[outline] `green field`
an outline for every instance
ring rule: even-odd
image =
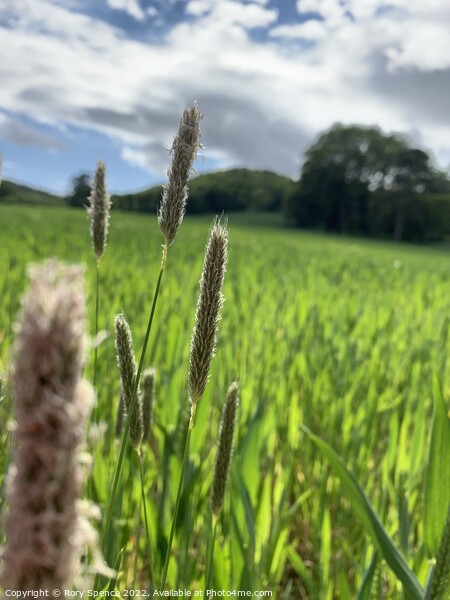
[[[219,416],[228,383],[237,378],[241,387],[241,402],[231,477],[215,547],[214,589],[273,590],[273,597],[281,599],[355,599],[375,548],[366,526],[324,456],[301,429],[302,423],[332,446],[354,473],[410,567],[424,586],[429,568],[430,547],[425,545],[424,477],[428,461],[433,401],[439,406],[439,389],[450,408],[450,257],[448,251],[299,233],[265,221],[257,227],[234,213],[229,218],[230,249],[218,348],[213,364],[211,380],[200,403],[192,439],[186,484],[189,493],[183,497],[168,578],[172,585],[202,590],[209,529],[209,500]],[[145,485],[151,537],[151,570],[158,575],[161,571],[177,487],[187,413],[187,366],[200,274],[210,218],[187,217],[169,253],[145,365],[157,367],[154,447],[145,451]],[[92,422],[106,423],[106,433],[99,438],[97,425],[88,437],[94,460],[93,473],[86,485],[86,495],[104,507],[107,500],[119,447],[113,436],[119,389],[113,338],[114,315],[123,309],[132,327],[136,352],[140,353],[160,262],[162,239],[155,217],[112,211],[109,244],[101,265],[100,328],[111,334],[99,348],[98,399]],[[0,371],[7,371],[14,323],[26,284],[26,266],[51,256],[86,264],[90,326],[93,333],[95,266],[86,213],[73,209],[0,206],[1,237],[0,250]],[[145,541],[139,517],[141,493],[136,457],[130,447],[119,497],[122,506],[115,518],[105,555],[111,566],[120,565],[117,589],[146,587],[149,580]],[[371,598],[403,598],[402,587],[385,561],[378,561]],[[7,399],[2,408],[0,437],[2,474],[7,470]],[[87,377],[92,378],[92,360],[87,367]]]

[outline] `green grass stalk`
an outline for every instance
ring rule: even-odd
[[[197,404],[205,390],[209,377],[212,360],[215,352],[218,326],[220,319],[220,313],[223,302],[222,287],[226,270],[228,241],[226,225],[215,219],[208,238],[200,281],[200,292],[197,304],[195,323],[191,341],[188,376],[189,400],[191,410],[188,430],[186,438],[178,489],[163,572],[161,580],[161,591],[165,586],[181,496],[183,488],[191,434],[195,419]]]
[[[150,536],[148,520],[146,498],[144,482],[144,473],[142,465],[144,458],[143,451],[142,453],[142,446],[139,450],[138,457],[141,486],[141,493],[142,505],[144,516],[144,521],[146,536],[147,553],[150,582],[152,586],[154,581],[152,566],[152,557]]]
[[[209,545],[208,552],[205,575],[204,597],[206,598],[207,590],[210,589],[213,569],[214,554],[214,550],[217,531],[218,515],[214,513],[212,515],[212,535],[209,541]]]
[[[139,555],[140,533],[140,518],[143,499],[141,495],[139,503],[139,508],[137,516],[136,531],[136,538],[135,553],[133,569],[133,589],[137,589],[137,583],[138,561]],[[139,461],[139,456],[138,459]]]
[[[103,161],[99,161],[97,166],[87,209],[90,221],[90,227],[93,247],[96,258],[96,299],[95,322],[95,335],[94,339],[97,344],[99,306],[99,267],[101,259],[106,249],[110,216],[110,212],[112,204],[105,180],[106,174],[106,168]],[[97,372],[97,345],[94,347],[94,364],[93,385],[96,386]]]
[[[183,488],[188,456],[189,452],[190,440],[195,418],[196,410],[196,404],[192,404],[188,430],[186,436],[185,446],[183,455],[181,472],[178,487],[175,506],[172,521],[165,561],[161,580],[160,589],[163,590],[166,582],[168,569],[173,541],[178,514],[181,497]]]
[[[94,388],[96,388],[97,374],[98,348],[98,342],[97,338],[99,330],[99,308],[100,274],[100,262],[97,258],[96,263],[96,292],[95,315],[95,327],[94,340],[95,340],[94,355],[93,383]]]
[[[166,244],[163,249],[160,269],[148,322],[142,350],[139,363],[129,410],[127,416],[120,446],[119,455],[114,472],[113,483],[107,506],[105,524],[102,531],[101,542],[102,551],[105,551],[106,542],[108,538],[111,526],[117,494],[121,477],[125,452],[131,421],[131,416],[134,406],[137,401],[137,392],[141,375],[143,370],[145,355],[151,330],[163,275],[165,270],[168,246]],[[99,578],[97,575],[94,586],[94,589],[98,592]]]
[[[172,164],[168,172],[168,184],[164,186],[162,201],[158,209],[158,222],[165,239],[162,254],[161,265],[149,318],[147,328],[125,426],[121,441],[119,456],[115,470],[113,484],[107,507],[106,520],[101,539],[104,548],[109,535],[122,469],[126,445],[130,428],[131,418],[138,395],[138,389],[144,365],[145,354],[152,325],[161,283],[165,267],[168,249],[173,242],[177,231],[184,217],[188,193],[187,182],[192,169],[192,165],[197,156],[197,151],[199,147],[200,131],[199,124],[202,116],[196,104],[186,109],[183,113],[178,132],[174,139],[171,152],[173,156]],[[98,577],[95,584],[98,585]]]

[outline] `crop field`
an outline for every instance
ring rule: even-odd
[[[262,223],[255,228],[241,216],[232,214],[228,217],[229,255],[218,343],[206,392],[199,402],[168,570],[167,590],[215,590],[227,598],[234,589],[284,600],[383,599],[420,598],[443,531],[449,497],[450,321],[450,258],[447,250],[307,234]],[[205,246],[212,219],[187,216],[169,251],[144,366],[156,368],[156,392],[151,442],[143,447],[141,481],[139,457],[128,443],[109,530],[105,537],[104,516],[95,521],[105,561],[117,574],[96,578],[96,589],[110,591],[141,590],[140,595],[150,594],[161,578],[177,492],[189,413],[187,382],[189,352]],[[120,446],[114,432],[120,392],[114,341],[114,316],[122,310],[130,325],[138,361],[160,266],[162,237],[155,217],[113,211],[107,249],[100,266],[99,330],[106,332],[98,349],[96,384],[97,397],[86,438],[93,465],[87,469],[84,496],[106,512]],[[27,287],[26,267],[50,257],[85,264],[90,335],[94,335],[96,271],[86,212],[74,209],[0,206],[0,370],[7,374],[21,298]],[[213,537],[210,499],[220,415],[230,382],[239,381],[240,394],[234,450],[224,504]],[[0,471],[4,477],[9,465],[10,430],[13,421],[12,402],[7,388],[0,415]],[[93,353],[91,349],[84,376],[93,381]]]

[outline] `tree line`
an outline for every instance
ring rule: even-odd
[[[194,178],[189,183],[189,201],[187,207],[188,212],[194,214],[212,212],[253,210],[254,211],[281,211],[283,202],[293,182],[286,177],[267,171],[255,171],[242,168],[200,175]],[[143,212],[155,212],[161,200],[162,186],[160,185],[138,193],[112,196],[114,208],[125,210]],[[74,178],[72,182],[72,192],[65,198],[70,206],[84,206],[90,191],[89,183],[90,179],[89,174],[83,173]]]
[[[254,171],[246,169],[235,169],[198,176],[190,182],[188,212],[195,213],[250,210],[255,211],[282,211],[287,223],[298,227],[337,233],[380,237],[412,241],[438,241],[450,238],[450,183],[448,175],[435,167],[428,152],[411,146],[401,134],[386,134],[376,127],[347,126],[336,124],[320,135],[306,152],[299,179],[295,182],[287,178],[268,171]],[[156,186],[140,193],[112,196],[115,209],[145,212],[155,212],[161,199],[162,187]],[[73,179],[72,191],[66,198],[68,205],[83,206],[90,191],[88,174],[82,174]]]
[[[347,127],[337,124],[320,136],[306,153],[300,179],[285,199],[284,209],[287,219],[300,227],[322,229],[329,232],[389,237],[398,240],[426,241],[441,240],[450,234],[450,183],[447,175],[433,165],[429,155],[423,150],[410,146],[404,137],[398,134],[385,134],[378,128],[353,126]]]

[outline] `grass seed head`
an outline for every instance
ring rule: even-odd
[[[82,542],[80,535],[83,520],[79,510],[79,500],[82,484],[81,455],[80,450],[84,439],[86,423],[93,401],[93,389],[81,376],[85,361],[85,302],[82,267],[64,265],[53,260],[30,270],[31,282],[23,300],[20,320],[16,327],[17,332],[11,376],[12,395],[16,422],[12,466],[8,474],[7,493],[8,509],[5,522],[6,537],[0,581],[4,588],[26,591],[39,589],[60,591],[71,586],[77,570]]]
[[[183,112],[178,131],[173,141],[171,150],[172,158],[171,166],[168,171],[168,182],[163,188],[162,200],[158,210],[158,221],[166,243],[167,247],[172,243],[184,217],[188,192],[187,182],[192,170],[192,166],[197,157],[197,152],[200,147],[200,121],[203,116],[195,103]]]
[[[96,170],[92,190],[89,199],[88,213],[90,218],[91,228],[91,234],[93,245],[97,260],[99,262],[105,251],[107,242],[111,204],[110,196],[106,187],[105,176],[106,169],[103,162],[99,161]]]
[[[233,382],[229,386],[221,417],[218,447],[216,457],[213,481],[211,495],[211,501],[213,513],[218,514],[223,506],[227,481],[231,462],[233,446],[233,442],[237,411],[239,403],[239,386],[237,382]]]
[[[226,269],[228,249],[228,237],[226,224],[217,219],[213,222],[206,248],[204,262],[200,282],[200,294],[198,300],[194,328],[191,341],[188,380],[190,402],[193,406],[203,394],[209,378],[210,369],[216,346],[218,325],[220,320],[220,313],[223,302],[222,288]]]
[[[150,440],[151,427],[153,422],[153,411],[155,395],[156,371],[154,368],[148,368],[143,372],[142,381],[142,397],[143,419],[143,437],[144,441],[149,442]]]
[[[115,316],[116,349],[117,359],[120,377],[121,391],[120,389],[121,398],[120,402],[127,414],[131,411],[130,424],[130,440],[134,448],[138,449],[142,441],[143,431],[143,419],[141,395],[138,389],[133,408],[131,404],[137,371],[133,346],[131,330],[125,317],[122,313]]]

